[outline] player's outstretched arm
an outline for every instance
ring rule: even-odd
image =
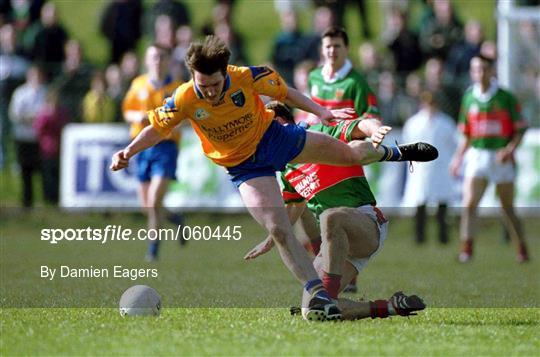
[[[126,148],[115,153],[112,158],[112,162],[109,168],[113,171],[117,171],[122,169],[128,167],[129,163],[129,159],[139,152],[156,144],[163,139],[159,132],[151,126],[146,126],[139,134]]]
[[[297,90],[293,88],[289,87],[285,103],[290,106],[295,107],[318,116],[322,124],[328,125],[330,120],[335,118],[342,119],[349,119],[354,118],[356,114],[353,108],[348,108],[333,110],[329,110],[325,108],[314,102]]]

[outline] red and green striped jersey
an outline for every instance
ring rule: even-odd
[[[349,107],[354,108],[358,116],[362,118],[375,118],[380,119],[380,114],[376,97],[363,76],[352,68],[347,75],[340,79],[332,83],[325,82],[322,72],[322,66],[312,71],[309,76],[308,83],[312,100],[324,107],[328,109],[336,109]]]
[[[516,98],[509,92],[501,88],[497,88],[494,94],[488,100],[481,100],[474,92],[474,87],[470,87],[465,93],[462,100],[461,109],[459,119],[459,129],[463,134],[471,139],[471,146],[477,148],[495,150],[505,147],[511,140],[515,134],[525,131],[528,125],[522,116],[520,106]]]
[[[368,204],[375,205],[376,202],[364,174],[363,168],[359,165],[347,167],[343,167],[315,164],[289,164],[281,174],[282,192],[285,203],[307,201],[307,207],[318,219],[320,214],[326,209],[338,207],[357,207]],[[309,127],[308,130],[326,133],[342,141],[347,142],[351,141],[351,133],[360,120],[349,120],[345,121],[335,122],[330,126],[319,124]]]

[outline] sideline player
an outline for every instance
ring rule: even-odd
[[[323,66],[315,69],[309,74],[308,85],[312,100],[328,109],[335,109],[353,107],[357,116],[365,121],[363,125],[369,122],[375,129],[382,126],[380,115],[375,95],[365,79],[359,72],[354,69],[352,63],[348,57],[349,47],[349,39],[347,33],[343,27],[332,26],[325,30],[321,35]],[[348,292],[357,292],[356,280],[353,280],[344,290]],[[310,213],[306,212],[301,218],[302,227],[307,226],[312,219],[305,216]],[[380,144],[381,138],[376,138],[372,141]],[[318,246],[312,239],[312,245]],[[319,236],[314,238],[320,240]]]
[[[425,308],[423,301],[416,296],[407,296],[400,292],[396,293],[388,300],[378,300],[374,302],[356,302],[344,299],[338,299],[338,295],[347,285],[366,265],[371,257],[378,253],[386,239],[388,222],[381,211],[375,206],[376,202],[365,177],[362,166],[358,165],[347,167],[313,164],[289,164],[281,174],[281,179],[283,186],[282,194],[291,223],[295,222],[306,208],[315,215],[320,224],[320,230],[322,238],[321,251],[312,262],[330,297],[337,301],[345,319],[385,317],[392,315],[408,316],[414,312]],[[331,126],[315,125],[308,128],[309,131],[326,133],[344,142],[365,139],[367,123],[363,120],[352,120],[340,121]],[[266,105],[275,112],[277,121],[285,125],[295,125],[292,115],[283,104],[272,102]],[[245,255],[245,260],[253,259],[269,251],[275,244],[270,236]],[[379,133],[384,136],[391,128],[384,126],[378,129]]]
[[[305,318],[309,320],[330,319],[340,319],[341,314],[326,292],[305,250],[295,237],[284,207],[274,171],[282,171],[288,162],[314,162],[347,166],[357,163],[369,163],[377,161],[430,161],[437,157],[437,150],[429,145],[381,146],[376,149],[369,143],[358,141],[346,144],[321,133],[308,133],[298,126],[283,126],[273,120],[274,112],[265,108],[259,94],[287,102],[293,106],[316,115],[325,125],[333,118],[349,118],[351,111],[346,109],[330,111],[313,102],[295,89],[287,87],[281,77],[268,67],[239,67],[228,65],[230,51],[223,42],[214,36],[207,36],[204,42],[192,43],[186,55],[186,62],[192,74],[192,80],[177,89],[174,96],[168,100],[164,106],[148,113],[152,125],[146,128],[124,149],[114,154],[110,169],[118,170],[128,166],[130,158],[138,152],[157,143],[184,119],[189,119],[202,144],[204,153],[217,164],[225,167],[239,191],[245,205],[256,221],[264,227],[274,240],[285,265],[302,284],[311,298]]]
[[[464,93],[458,126],[465,138],[456,151],[450,167],[451,174],[457,177],[466,152],[463,191],[463,204],[460,228],[461,248],[458,261],[465,263],[471,260],[473,253],[473,240],[476,215],[476,210],[489,182],[495,183],[502,209],[504,221],[509,233],[517,248],[517,262],[527,262],[529,258],[520,221],[514,211],[515,151],[520,143],[528,124],[521,115],[519,102],[510,92],[499,87],[493,75],[493,61],[481,55],[472,58],[470,64],[470,76],[474,84]]]
[[[169,65],[170,55],[169,50],[154,43],[145,50],[145,65],[148,73],[136,77],[132,82],[122,104],[123,115],[126,121],[131,124],[130,134],[133,139],[150,123],[146,112],[163,104],[164,99],[171,96],[174,91],[181,83],[172,79],[169,73]],[[155,145],[141,152],[136,157],[137,177],[139,181],[139,194],[142,206],[146,211],[149,229],[157,229],[163,226],[164,213],[162,208],[164,195],[167,191],[170,180],[174,180],[177,165],[178,145],[180,134],[179,130],[174,130]],[[157,260],[159,240],[149,242],[146,260],[151,261]]]

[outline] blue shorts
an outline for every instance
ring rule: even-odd
[[[249,158],[243,162],[235,166],[227,168],[229,174],[233,183],[238,187],[244,182],[253,178],[267,176],[275,176],[275,171],[283,171],[287,163],[293,160],[303,150],[306,140],[306,130],[296,125],[288,125],[284,126],[273,120],[258,145],[255,153]]]
[[[163,177],[175,180],[176,176],[178,149],[177,143],[171,140],[165,140],[141,152],[136,157],[136,173],[137,177],[140,182],[149,182],[153,176]]]

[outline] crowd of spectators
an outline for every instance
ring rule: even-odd
[[[183,60],[191,40],[207,34],[216,34],[232,49],[231,63],[239,65],[251,64],[246,53],[244,35],[235,28],[234,18],[235,2],[231,0],[216,0],[209,17],[202,28],[194,28],[188,6],[177,0],[159,0],[146,4],[139,0],[112,0],[104,5],[99,21],[99,31],[108,44],[107,66],[97,66],[87,62],[81,43],[71,36],[59,19],[55,3],[44,0],[0,0],[0,107],[1,137],[0,168],[6,163],[7,142],[13,142],[23,188],[22,206],[32,206],[32,175],[39,171],[42,175],[46,201],[56,205],[58,198],[58,172],[60,133],[65,124],[75,122],[123,122],[120,110],[121,102],[132,80],[139,74],[140,61],[136,51],[143,37],[170,49],[172,54],[172,73],[178,79],[185,81],[190,79]],[[450,0],[424,0],[422,13],[418,23],[412,23],[408,1],[382,1],[380,6],[383,13],[379,39],[375,38],[366,14],[365,0],[351,2],[360,14],[360,24],[355,28],[344,22],[345,1],[315,0],[275,1],[281,30],[268,42],[269,63],[279,71],[288,83],[307,93],[307,73],[319,64],[320,33],[334,23],[348,26],[349,33],[360,33],[363,39],[359,48],[350,48],[350,53],[359,55],[355,65],[365,76],[378,97],[382,116],[387,124],[400,129],[420,108],[420,92],[429,91],[440,110],[456,122],[462,93],[469,84],[468,68],[470,59],[479,52],[496,59],[496,45],[484,39],[484,30],[478,21],[470,20],[465,23],[456,15]],[[537,24],[526,21],[519,27],[521,46],[529,56],[523,56],[519,66],[526,76],[518,95],[534,98],[524,106],[525,115],[537,113],[540,88],[538,57],[540,38]],[[300,27],[297,13],[307,6],[314,7],[311,27],[307,30]]]

